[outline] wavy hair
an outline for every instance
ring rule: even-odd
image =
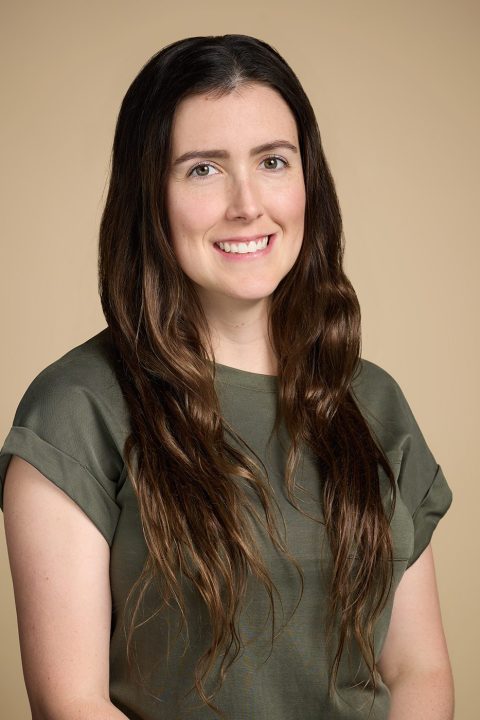
[[[260,83],[275,89],[287,103],[296,121],[306,190],[304,237],[297,261],[272,293],[267,329],[278,362],[278,399],[274,433],[283,419],[291,440],[285,467],[285,485],[290,502],[302,513],[293,496],[294,476],[303,444],[315,454],[323,481],[323,517],[332,555],[327,636],[329,643],[338,620],[338,644],[329,673],[329,693],[333,694],[341,656],[347,641],[354,637],[368,668],[374,703],[378,677],[373,644],[373,625],[386,604],[393,577],[393,546],[389,527],[394,508],[395,481],[388,460],[354,400],[350,387],[360,359],[361,339],[360,309],[357,296],[343,269],[343,239],[342,220],[334,182],[325,157],[314,111],[296,75],[276,50],[265,42],[243,34],[184,38],[165,47],[145,64],[127,91],[118,116],[113,145],[109,188],[99,232],[99,292],[116,359],[116,373],[130,413],[131,430],[124,447],[125,464],[136,494],[148,555],[141,573],[128,596],[139,590],[128,633],[127,655],[130,668],[135,616],[149,584],[158,582],[165,603],[174,598],[185,623],[185,608],[179,573],[189,578],[207,607],[212,630],[212,643],[195,666],[195,686],[203,703],[224,717],[202,684],[222,649],[220,685],[242,645],[236,622],[242,608],[249,574],[255,575],[266,587],[273,612],[274,584],[255,544],[248,518],[249,512],[262,522],[248,496],[249,492],[231,477],[243,478],[260,500],[271,542],[293,562],[303,582],[302,570],[279,536],[270,508],[274,497],[262,473],[269,474],[259,457],[257,463],[228,442],[228,432],[255,454],[223,417],[214,384],[215,364],[208,323],[193,285],[180,268],[171,246],[164,194],[171,156],[172,123],[176,107],[185,97],[208,92],[219,98],[244,84]],[[393,505],[387,517],[380,491],[378,464],[384,468],[393,492]],[[227,666],[226,659],[232,644],[236,650]]]

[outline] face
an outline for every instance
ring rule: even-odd
[[[249,304],[265,304],[279,283],[294,265],[301,247],[304,229],[305,187],[295,118],[281,95],[269,87],[257,84],[241,87],[216,100],[207,94],[184,99],[177,107],[173,123],[172,152],[166,199],[173,248],[181,268],[194,284],[202,302],[210,307],[217,305],[237,310]],[[268,235],[268,244],[257,244]]]

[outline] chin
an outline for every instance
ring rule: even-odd
[[[258,290],[253,290],[249,293],[245,288],[242,292],[234,293],[228,293],[228,296],[234,299],[249,301],[255,301],[259,302],[268,300],[271,296],[275,288],[259,292]]]

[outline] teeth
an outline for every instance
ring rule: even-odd
[[[251,241],[248,243],[238,242],[240,243],[234,243],[222,242],[216,243],[220,248],[226,252],[237,253],[248,253],[256,251],[265,249],[268,243],[268,235],[262,239],[258,241]]]

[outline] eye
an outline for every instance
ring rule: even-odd
[[[289,164],[286,160],[278,156],[272,155],[273,156],[269,156],[262,161],[263,162],[268,162],[273,161],[277,163],[279,161],[284,163],[284,167],[287,167]],[[269,168],[266,169],[276,170],[281,169],[283,168],[272,167],[271,164]]]
[[[208,172],[208,168],[216,169],[211,163],[203,162],[196,165],[188,172],[187,177],[202,178],[206,178],[212,176]],[[274,163],[278,164],[278,162],[284,163],[284,167],[290,166],[287,160],[275,155],[271,155],[266,158],[261,162],[266,163]],[[271,166],[266,168],[274,171],[284,169],[281,167],[273,167]],[[196,171],[202,171],[207,169],[207,172],[201,172],[197,175]]]
[[[212,164],[204,162],[196,165],[189,171],[188,176],[189,177],[191,176],[199,178],[204,177],[209,177],[210,175],[211,174],[205,173],[204,173],[197,175],[194,174],[196,170],[208,168],[215,168]]]

